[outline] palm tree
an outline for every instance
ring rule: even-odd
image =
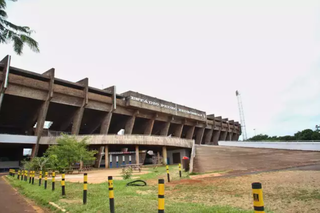
[[[25,26],[19,26],[7,21],[7,13],[5,12],[6,6],[6,1],[4,0],[0,0],[0,43],[7,43],[11,41],[13,42],[13,47],[15,52],[19,55],[21,55],[23,50],[24,44],[27,44],[30,48],[32,50],[35,52],[39,52],[38,43],[33,39],[30,36],[33,32],[29,27]],[[15,1],[17,0],[13,0],[11,1]]]

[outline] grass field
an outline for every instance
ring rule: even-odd
[[[43,186],[38,186],[38,180],[35,181],[35,185],[31,185],[28,183],[23,181],[19,181],[9,176],[8,179],[13,186],[18,189],[20,193],[33,200],[39,205],[48,207],[48,202],[50,201],[55,203],[64,208],[69,212],[74,213],[78,212],[95,213],[99,212],[100,213],[109,212],[108,185],[107,183],[96,184],[88,184],[88,201],[87,205],[82,205],[83,184],[66,182],[66,198],[61,198],[61,186],[59,182],[56,182],[56,189],[53,193],[51,190],[51,181],[48,181],[48,188],[46,191]],[[158,203],[157,196],[158,190],[157,182],[158,178],[165,178],[166,174],[165,167],[158,167],[156,173],[152,167],[150,173],[142,175],[140,179],[146,180],[149,186],[141,187],[127,187],[125,184],[131,180],[114,180],[115,207],[116,212],[126,213],[127,212],[144,213],[157,212],[157,207]],[[168,184],[166,182],[165,191],[166,196],[165,205],[166,212],[179,213],[177,212],[192,213],[214,213],[212,212],[221,213],[251,212],[253,211],[243,210],[225,205],[207,205],[202,203],[190,202],[188,196],[192,196],[192,191],[185,190],[186,199],[175,199],[172,193],[176,189],[179,178],[176,166],[170,168],[172,182]],[[188,173],[183,173],[183,179],[188,180]],[[54,213],[55,210],[51,208]],[[90,183],[90,179],[87,181]]]
[[[251,183],[258,181],[263,184],[264,197],[266,212],[297,213],[320,212],[320,171],[286,171],[274,172],[228,178],[218,178],[190,179],[188,173],[183,173],[183,179],[178,178],[177,166],[171,166],[170,171],[172,182],[165,184],[165,208],[166,212],[178,213],[180,212],[193,213],[201,213],[222,212],[227,213],[240,212],[253,212],[252,207]],[[82,205],[82,191],[83,187],[81,183],[66,183],[66,189],[67,197],[62,199],[61,195],[60,182],[55,183],[57,191],[53,192],[49,189],[45,190],[37,185],[33,186],[27,183],[8,177],[9,180],[14,187],[18,188],[21,193],[35,201],[37,204],[47,206],[49,201],[53,202],[64,208],[69,212],[109,212],[108,187],[108,183],[94,184],[89,184],[88,189],[88,205]],[[126,183],[131,180],[115,180],[114,184],[115,202],[116,212],[126,213],[127,212],[135,212],[144,213],[157,212],[157,182],[158,178],[164,178],[166,181],[166,172],[164,167],[159,167],[157,172],[150,168],[150,173],[142,175],[139,178],[147,181],[148,186],[144,187],[126,187]]]

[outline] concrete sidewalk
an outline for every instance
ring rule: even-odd
[[[7,183],[4,176],[0,177],[0,213],[37,213],[37,212],[14,188]]]

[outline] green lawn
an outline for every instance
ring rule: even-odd
[[[60,182],[56,182],[56,191],[52,192],[51,189],[51,181],[48,181],[48,188],[46,191],[43,186],[38,186],[38,180],[35,180],[35,185],[32,185],[27,182],[19,181],[15,178],[8,176],[7,178],[12,185],[19,190],[20,193],[33,200],[38,204],[48,207],[48,202],[50,201],[55,203],[64,208],[69,212],[74,213],[78,212],[97,213],[109,212],[108,185],[107,183],[96,184],[88,184],[88,201],[87,205],[83,205],[82,202],[83,184],[66,182],[66,197],[62,200]],[[157,192],[158,194],[157,178],[166,178],[166,172],[165,167],[158,167],[157,169],[149,168],[150,173],[143,175],[142,174],[140,179],[148,180],[149,185],[144,187],[126,187],[126,183],[131,180],[114,180],[115,207],[115,211],[119,213],[133,212],[136,213],[144,213],[157,212]],[[184,193],[187,197],[186,200],[182,199],[170,199],[174,194],[175,185],[171,186],[166,186],[165,193],[168,196],[165,201],[165,212],[180,213],[178,212],[189,213],[207,213],[220,212],[226,213],[253,212],[251,211],[238,209],[228,206],[215,206],[203,204],[195,202],[190,202],[190,197],[192,197],[192,184],[187,187],[183,187]],[[177,166],[170,167],[171,177],[174,181],[179,179]],[[183,173],[183,178],[189,178],[188,173]],[[49,207],[55,212],[53,208]],[[90,183],[90,179],[87,181]]]

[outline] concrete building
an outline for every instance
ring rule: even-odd
[[[140,162],[138,153],[142,150],[153,150],[156,155],[161,155],[166,163],[174,163],[184,155],[189,154],[194,140],[196,144],[218,145],[218,140],[229,141],[237,141],[241,132],[241,127],[239,123],[213,114],[207,115],[206,112],[131,91],[117,95],[115,86],[103,89],[90,87],[88,78],[73,82],[61,79],[55,77],[55,69],[53,68],[41,74],[17,68],[10,66],[10,56],[6,56],[0,64],[0,158],[7,158],[7,161],[21,161],[23,148],[32,148],[32,156],[40,155],[45,151],[49,144],[54,144],[55,140],[61,133],[90,136],[90,148],[99,150],[97,157],[97,166],[100,166],[103,153],[107,156],[111,153],[119,153],[123,149],[129,150],[131,158],[136,163]],[[108,168],[110,158],[104,157],[104,163]],[[125,135],[116,135],[122,128]],[[123,161],[129,162],[129,158]],[[168,153],[171,157],[168,160]]]

